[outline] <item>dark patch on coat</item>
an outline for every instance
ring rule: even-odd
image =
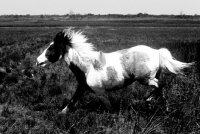
[[[99,70],[100,70],[106,65],[106,61],[105,54],[104,53],[100,51],[99,54],[98,59],[95,59],[94,64],[93,62],[94,69]]]
[[[113,84],[116,80],[117,76],[117,72],[116,71],[113,67],[109,66],[108,68],[107,66],[106,74],[107,72],[107,76],[109,83]]]
[[[71,48],[71,40],[67,35],[66,37],[64,32],[60,32],[55,36],[53,44],[51,45],[50,46],[47,50],[45,55],[49,61],[53,63],[59,60],[60,56],[64,57],[65,54],[68,50],[70,46]]]

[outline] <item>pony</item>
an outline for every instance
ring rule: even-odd
[[[183,74],[182,69],[191,67],[195,63],[185,63],[177,60],[173,57],[168,49],[164,48],[158,49],[154,49],[148,46],[140,45],[108,53],[104,53],[101,51],[96,51],[94,45],[88,42],[88,38],[84,35],[82,31],[76,31],[70,28],[69,28],[61,31],[62,32],[57,33],[54,39],[46,49],[37,57],[36,61],[36,65],[43,67],[50,64],[62,59],[66,62],[69,68],[74,74],[78,83],[77,89],[67,105],[66,104],[62,110],[62,113],[66,113],[77,101],[82,95],[83,95],[84,91],[88,90],[98,95],[102,95],[109,91],[120,89],[127,86],[131,84],[135,81],[137,81],[141,84],[150,86],[154,89],[147,98],[147,100],[150,100],[151,95],[155,94],[155,90],[160,90],[159,78],[161,71],[177,75],[178,74]]]

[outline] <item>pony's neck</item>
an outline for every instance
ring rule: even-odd
[[[92,43],[88,43],[87,40],[87,38],[82,34],[83,33],[79,31],[77,32],[72,31],[68,33],[67,32],[68,37],[72,38],[70,39],[71,43],[67,56],[67,61],[70,66],[71,62],[73,65],[79,68],[84,72],[87,73],[91,65],[92,65],[96,58],[96,55],[99,53],[95,51],[94,52],[94,47]]]
[[[88,72],[91,65],[95,61],[96,57],[96,56],[98,53],[99,52],[93,51],[85,53],[76,51],[74,48],[70,48],[69,51],[68,57],[68,61],[69,67],[71,63],[72,64],[76,66],[85,73],[87,73]]]

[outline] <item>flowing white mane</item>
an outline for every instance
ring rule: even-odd
[[[80,30],[76,32],[70,28],[71,29],[66,29],[62,31],[65,33],[65,36],[69,36],[67,37],[71,39],[71,44],[72,48],[76,50],[77,52],[82,53],[89,53],[95,51],[95,48],[92,43],[88,43],[87,40],[88,40],[86,36],[84,35],[83,34]]]
[[[77,62],[75,62],[83,67],[84,65],[85,67],[91,64],[93,64],[93,65],[99,61],[99,57],[100,53],[94,50],[96,49],[93,45],[92,43],[88,43],[87,40],[88,40],[87,38],[80,30],[76,32],[74,30],[68,29],[63,30],[63,31],[68,38],[70,39],[71,47],[72,48],[74,57],[76,57]]]

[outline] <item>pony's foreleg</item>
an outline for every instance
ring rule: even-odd
[[[65,106],[63,110],[60,112],[63,113],[65,114],[68,110],[69,109],[72,107],[83,94],[85,90],[83,90],[79,85],[74,95],[70,100],[70,101],[67,106]]]

